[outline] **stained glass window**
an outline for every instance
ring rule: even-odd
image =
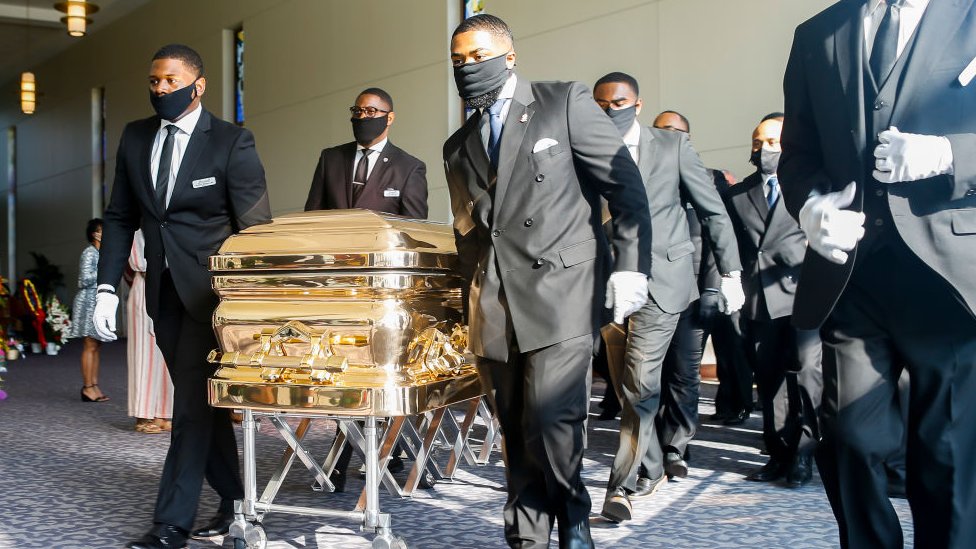
[[[234,38],[234,73],[235,85],[234,92],[235,114],[235,124],[244,126],[244,31],[242,28],[235,31]]]

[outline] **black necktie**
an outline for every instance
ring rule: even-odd
[[[900,11],[896,6],[899,0],[885,0],[887,4],[885,14],[878,29],[873,45],[869,63],[876,82],[880,87],[892,70],[896,61],[900,21]]]
[[[172,162],[172,156],[174,144],[174,135],[180,129],[175,125],[166,125],[167,136],[165,138],[159,160],[155,188],[155,197],[161,209],[161,210],[166,211],[166,198],[171,170]]]
[[[369,165],[368,158],[374,151],[370,149],[363,149],[361,157],[357,164],[353,182],[352,205],[354,208],[365,187],[368,177],[368,169]]]

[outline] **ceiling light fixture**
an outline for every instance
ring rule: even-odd
[[[98,11],[99,7],[94,4],[86,2],[86,0],[66,0],[68,1],[56,3],[54,7],[59,11],[67,15],[60,20],[67,25],[68,34],[75,37],[80,37],[85,35],[87,26],[94,22],[88,16]]]

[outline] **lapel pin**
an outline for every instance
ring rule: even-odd
[[[384,157],[383,160],[384,163],[388,162],[388,157]]]
[[[526,123],[528,120],[528,115],[527,113],[523,113],[520,118],[519,121],[521,123]]]

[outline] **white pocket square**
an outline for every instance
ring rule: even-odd
[[[207,178],[199,179],[192,181],[192,188],[197,189],[203,187],[211,186],[216,184],[216,180],[215,177],[211,177]]]
[[[963,87],[967,87],[976,75],[976,58],[974,58],[959,75],[958,80]]]
[[[558,144],[558,141],[551,138],[543,138],[536,142],[533,147],[532,153],[537,153],[548,149]]]

